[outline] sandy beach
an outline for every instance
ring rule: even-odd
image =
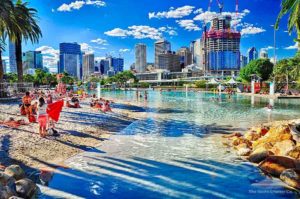
[[[109,136],[115,132],[119,131],[131,123],[138,115],[133,113],[132,115],[130,110],[123,109],[121,104],[116,104],[116,108],[113,108],[114,113],[103,113],[98,110],[93,109],[89,107],[89,99],[81,101],[82,108],[76,109],[68,108],[64,107],[60,119],[55,128],[59,132],[60,136],[58,137],[49,136],[46,138],[41,138],[38,133],[38,123],[33,123],[15,128],[10,128],[3,126],[0,127],[0,146],[1,150],[0,155],[0,164],[4,167],[15,163],[22,165],[27,169],[41,169],[47,167],[53,167],[53,165],[63,166],[63,162],[70,157],[82,152],[90,150],[97,150],[95,147],[99,146],[104,141],[109,138]],[[21,119],[25,119],[27,122],[27,118],[20,116],[19,113],[18,103],[1,103],[0,108],[0,120],[2,121],[12,116],[16,120]]]

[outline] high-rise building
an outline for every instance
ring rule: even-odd
[[[266,50],[262,49],[260,52],[260,58],[263,59],[268,59],[268,52]]]
[[[259,59],[258,58],[258,52],[255,47],[250,47],[252,48],[249,48],[247,53],[248,59],[248,63],[252,61],[253,60]]]
[[[94,54],[87,54],[83,55],[83,78],[84,80],[88,79],[90,75],[92,75],[95,71],[95,59],[94,61],[95,57]]]
[[[105,59],[108,60],[109,64],[109,69],[110,71],[114,71],[115,75],[116,74],[120,72],[123,72],[124,68],[124,59],[122,58],[117,58],[110,56],[109,56]]]
[[[170,51],[162,54],[160,54],[158,56],[158,68],[161,69],[169,70],[171,72],[181,72],[182,68],[180,64],[180,56],[176,54],[173,52]]]
[[[81,47],[79,44],[75,43],[60,43],[60,58],[58,71],[59,73],[66,72],[70,75],[78,78],[79,79],[83,78],[82,77],[82,56]]]
[[[192,54],[189,48],[187,47],[182,47],[177,51],[177,55],[181,56],[180,57],[180,62],[181,68],[183,68],[187,66],[192,64]]]
[[[109,64],[109,60],[101,60],[100,63],[100,71],[102,75],[107,75],[107,71],[108,72],[110,68]]]
[[[15,45],[14,43],[10,41],[9,44],[9,62],[10,72],[13,73],[17,73],[17,69],[16,56],[16,52]]]
[[[203,46],[203,41],[202,43],[201,39],[197,39],[197,40],[191,42],[190,47],[192,55],[192,64],[195,64],[200,70],[204,70],[204,58],[203,60],[204,55]]]
[[[248,62],[248,60],[247,56],[241,55],[240,61],[241,59],[241,65],[240,63],[241,68],[246,66]]]
[[[23,53],[22,57],[23,65],[23,70],[24,74],[34,74],[36,68],[37,69],[43,69],[43,56],[41,52],[42,51],[28,51],[24,53]]]
[[[136,43],[135,50],[135,69],[138,73],[142,73],[146,71],[147,63],[147,62],[146,45],[141,43],[137,44]]]
[[[204,57],[205,71],[210,71],[214,72],[218,71],[227,72],[236,71],[240,69],[240,40],[241,36],[240,32],[235,31],[231,29],[231,22],[232,18],[228,15],[219,15],[213,19],[211,23],[211,26],[209,31],[204,30],[202,39],[204,47]]]
[[[2,62],[3,70],[4,75],[7,71],[6,70],[7,64],[6,66],[6,61],[4,59]]]
[[[170,51],[171,51],[171,43],[165,40],[160,40],[156,42],[155,43],[155,63],[154,63],[156,68],[160,68],[158,66],[158,56],[161,54],[166,53]]]

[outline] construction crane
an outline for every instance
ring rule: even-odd
[[[216,0],[219,8],[219,12],[222,13],[224,6],[225,5],[218,0]],[[211,9],[211,8],[213,0],[210,0],[209,3],[208,10],[210,13]]]

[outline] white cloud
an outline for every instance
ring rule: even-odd
[[[92,48],[89,44],[85,43],[81,43],[80,46],[81,44],[81,51],[87,54],[93,54],[94,52],[93,46]]]
[[[124,49],[120,49],[119,52],[123,53],[128,52],[131,50],[126,48]]]
[[[56,67],[57,65],[58,60],[59,62],[59,50],[54,49],[53,47],[47,46],[42,46],[38,48],[37,47],[36,51],[41,51],[41,52],[43,55],[43,65],[46,67]]]
[[[289,50],[293,50],[298,49],[298,45],[297,41],[294,45],[286,47],[283,49]]]
[[[65,4],[67,3],[62,4],[57,10],[57,11],[64,12],[69,12],[73,10],[77,10],[81,9],[84,5],[93,5],[99,7],[104,6],[106,5],[104,1],[100,0],[85,0],[87,1],[80,0],[76,0],[76,1],[69,3],[71,4]]]
[[[105,32],[104,34],[109,35],[107,36],[120,37],[126,37],[127,35],[127,30],[125,30],[118,28],[116,28],[110,31]]]
[[[198,9],[193,12],[195,14],[199,14],[203,12],[203,9],[201,8]]]
[[[99,47],[95,46],[92,48],[102,50],[106,50],[108,48],[104,47]]]
[[[264,32],[266,31],[265,29],[257,27],[255,27],[253,25],[246,27],[242,28],[241,33],[241,35],[252,35]]]
[[[148,13],[149,19],[156,18],[160,19],[161,18],[182,18],[189,15],[193,12],[194,6],[190,6],[186,5],[175,9],[172,7],[168,10],[170,11],[156,12],[158,13],[152,12]]]
[[[126,29],[116,28],[110,31],[105,32],[106,35],[116,37],[127,37],[131,36],[135,38],[136,39],[143,39],[147,38],[155,40],[161,39],[163,37],[163,33],[167,33],[167,34],[172,36],[177,35],[177,33],[174,28],[170,27],[164,27],[156,28],[144,25],[134,25],[129,27]]]
[[[272,46],[267,46],[267,47],[260,49],[266,51],[274,49],[274,47]],[[276,49],[277,49],[277,48],[276,47]]]
[[[177,20],[176,22],[182,27],[187,30],[190,31],[197,31],[201,30],[201,28],[197,26],[194,22],[194,20]]]
[[[106,57],[95,57],[94,60],[96,61],[100,61],[106,59]]]
[[[107,40],[101,39],[102,38],[98,38],[90,41],[93,43],[95,43],[101,45],[108,45],[108,44]]]

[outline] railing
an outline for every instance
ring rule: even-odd
[[[10,97],[17,96],[21,93],[32,90],[34,87],[33,83],[23,82],[19,83],[0,83],[0,97]]]

